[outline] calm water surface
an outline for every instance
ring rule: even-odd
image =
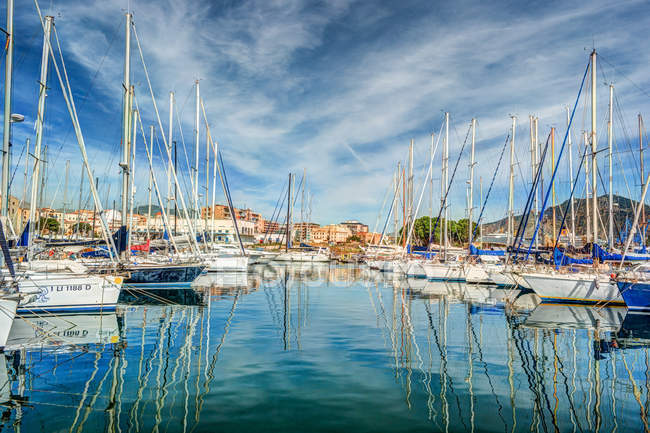
[[[358,267],[269,265],[255,268],[248,274],[220,274],[203,277],[197,292],[172,290],[146,295],[139,291],[127,292],[117,314],[33,317],[13,323],[9,347],[0,361],[0,400],[2,413],[0,432],[167,432],[256,431],[275,432],[334,431],[465,431],[528,432],[647,431],[647,412],[650,400],[649,320],[617,308],[537,305],[535,296],[520,291],[396,278]]]

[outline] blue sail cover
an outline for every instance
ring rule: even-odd
[[[554,252],[554,264],[557,266],[565,266],[573,264],[593,264],[593,259],[577,259],[566,255],[561,251],[555,247]]]
[[[107,249],[103,247],[99,247],[101,248],[94,250],[81,253],[80,255],[85,258],[111,258]]]
[[[614,253],[608,253],[604,250],[597,244],[594,244],[592,252],[592,257],[596,258],[602,262],[605,261],[620,261],[624,258],[622,254]],[[625,254],[625,261],[650,261],[650,255],[644,254],[641,255],[637,254]]]
[[[22,233],[18,241],[17,246],[23,247],[27,247],[29,242],[30,221],[28,220]]]
[[[479,249],[472,244],[470,244],[469,249],[469,251],[470,255],[479,256],[479,255],[494,256],[505,256],[505,251],[503,250],[485,250]]]

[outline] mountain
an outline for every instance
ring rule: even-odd
[[[634,208],[638,205],[638,201],[634,201],[625,197],[613,195],[614,227],[615,234],[624,227],[627,219],[631,224],[634,218]],[[584,198],[576,198],[574,201],[576,236],[584,236],[586,233],[586,207]],[[553,209],[555,209],[556,215],[556,229],[559,230],[563,214],[567,208],[568,200],[554,207],[548,208],[545,212],[543,222],[543,228],[546,233],[552,232],[552,225]],[[603,226],[606,234],[608,227],[608,217],[609,199],[607,195],[598,196],[598,207],[600,211],[600,220],[599,231],[602,239]],[[507,229],[507,218],[503,218],[483,225],[484,233],[490,233],[505,232]],[[535,225],[534,217],[532,214],[528,222],[526,232],[527,236],[533,233]],[[570,207],[568,208],[564,228],[570,228]],[[515,215],[514,230],[516,231],[523,215]],[[645,205],[645,209],[646,219],[650,218],[650,206]],[[591,199],[589,203],[591,212]]]
[[[134,207],[134,214],[145,215],[149,214],[148,213],[148,205],[139,205],[141,206]],[[158,213],[161,212],[161,208],[157,205],[152,204],[151,209],[151,215],[154,216]]]

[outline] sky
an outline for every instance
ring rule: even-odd
[[[497,163],[515,115],[515,211],[523,209],[530,182],[529,115],[539,116],[539,141],[543,143],[554,126],[557,159],[566,133],[566,107],[573,107],[592,48],[599,53],[597,88],[598,148],[607,147],[608,85],[614,84],[614,192],[636,198],[640,197],[637,114],[650,117],[650,53],[645,45],[650,27],[650,7],[647,1],[613,2],[509,2],[363,1],[347,0],[313,1],[284,0],[208,1],[48,1],[39,4],[44,14],[53,16],[91,165],[99,182],[100,198],[107,209],[120,200],[119,170],[126,10],[131,11],[165,135],[169,124],[169,91],[176,92],[174,139],[178,145],[178,169],[184,189],[189,184],[188,167],[194,159],[194,83],[198,79],[213,140],[219,142],[235,207],[250,207],[270,218],[291,171],[300,179],[304,169],[313,222],[324,224],[357,218],[373,228],[385,220],[388,208],[381,209],[398,162],[406,160],[411,139],[415,144],[415,192],[418,199],[430,157],[431,133],[440,134],[444,112],[450,112],[450,173],[455,167],[472,118],[477,118],[474,208],[480,212],[480,182],[484,199],[494,177],[484,216],[486,222],[506,216],[510,151],[506,151],[498,171]],[[43,31],[33,2],[20,2],[15,7],[15,34],[13,112],[25,115],[25,122],[12,125],[12,195],[23,196],[26,139],[30,137],[33,149]],[[43,143],[48,146],[45,205],[78,207],[81,176],[80,152],[56,75],[50,66]],[[155,124],[154,167],[163,196],[166,192],[161,135],[135,37],[132,32],[131,78],[146,135]],[[448,199],[452,219],[466,216],[469,143],[460,157]],[[589,129],[588,82],[576,109],[572,130],[574,177],[577,172],[582,131]],[[141,134],[136,138],[136,204],[147,204],[149,172]],[[427,186],[418,214],[437,213],[440,199],[440,144],[433,166],[433,194]],[[568,154],[566,150],[559,163],[556,193],[559,201],[569,196]],[[199,172],[201,201],[205,201],[205,122],[201,119]],[[599,153],[599,169],[606,184],[608,174],[605,153]],[[65,191],[65,160],[70,160],[68,187]],[[576,188],[576,196],[584,195],[583,181]],[[216,190],[217,202],[224,202],[222,189]],[[82,203],[89,207],[86,185]],[[300,201],[294,213],[299,220]]]

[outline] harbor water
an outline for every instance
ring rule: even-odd
[[[315,431],[394,432],[403,431],[480,432],[575,432],[648,431],[647,413],[650,402],[649,320],[640,315],[628,315],[625,308],[539,305],[536,296],[514,289],[408,279],[359,267],[328,264],[283,265],[273,264],[253,267],[246,273],[201,275],[194,290],[123,290],[117,312],[104,314],[16,317],[0,366],[1,432],[296,432]]]

